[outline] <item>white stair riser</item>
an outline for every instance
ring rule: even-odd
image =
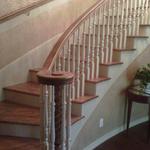
[[[142,48],[143,48],[144,45],[147,45],[148,38],[142,37],[136,37],[138,38],[134,37],[129,38],[131,37],[127,37],[127,44],[126,48],[129,49],[135,48],[133,49]]]
[[[16,124],[4,123],[0,123],[0,135],[6,135],[20,137],[36,138],[39,139],[40,137],[40,127],[38,126],[26,125]]]
[[[149,33],[147,32],[150,28],[150,25],[141,25],[139,29],[139,35],[143,36],[147,35],[145,36],[149,36]]]
[[[5,90],[5,98],[7,101],[14,102],[20,104],[24,104],[29,106],[38,107],[39,107],[40,96],[36,96],[28,94],[17,92]]]
[[[132,60],[129,58],[133,57],[133,56],[135,52],[136,51],[131,51],[133,50],[129,51],[122,51],[124,52],[118,51],[114,51],[113,56],[113,61],[122,61],[123,62]]]

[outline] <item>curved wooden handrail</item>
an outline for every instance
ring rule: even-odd
[[[30,11],[30,10],[45,4],[51,1],[49,0],[41,0],[37,2],[33,2],[33,3],[28,5],[16,10],[12,11],[11,12],[6,14],[2,16],[0,16],[0,23],[4,22],[12,18],[24,13],[28,11]]]
[[[54,46],[46,60],[43,66],[43,68],[44,70],[51,69],[59,53],[60,48],[61,49],[68,38],[73,32],[89,15],[101,5],[107,0],[98,0],[100,1],[96,2],[96,4],[95,4],[86,11],[69,27],[59,39],[55,45]]]

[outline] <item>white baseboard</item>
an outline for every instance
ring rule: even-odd
[[[83,149],[86,150],[92,150],[98,146],[99,145],[103,143],[112,137],[116,135],[125,130],[125,126],[122,126],[106,134],[95,141]],[[140,119],[138,119],[130,123],[130,127],[136,126],[137,125],[146,121],[148,121],[148,117],[144,117]]]

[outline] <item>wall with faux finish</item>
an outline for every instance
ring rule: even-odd
[[[86,4],[83,0],[54,0],[40,7],[36,8],[29,12],[18,16],[10,20],[4,22],[0,24],[0,101],[2,98],[2,88],[6,86],[26,81],[27,80],[28,68],[41,67],[45,60],[52,47],[58,38],[71,23],[78,17],[87,9],[97,1],[95,0],[86,0]]]
[[[107,93],[103,98],[85,125],[80,132],[78,136],[76,141],[73,146],[73,150],[82,150],[90,144],[98,139],[103,136],[106,135],[108,136],[110,132],[115,130],[118,129],[125,124],[125,116],[126,104],[124,92],[123,92],[129,84],[129,83],[132,79],[136,71],[140,66],[145,64],[150,63],[150,45],[124,72],[123,72]],[[147,116],[148,112],[148,106],[144,104],[135,104],[133,105],[131,122],[136,120]],[[99,128],[99,122],[100,118],[104,118],[104,126],[103,128]]]

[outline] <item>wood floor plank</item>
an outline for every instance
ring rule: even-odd
[[[40,150],[40,141],[38,140],[27,138],[10,137],[8,136],[0,136],[0,150]]]
[[[144,123],[142,124],[141,124],[135,127],[129,129],[129,133],[127,136],[126,132],[123,132],[107,141],[101,145],[96,148],[95,150],[150,150],[150,140],[149,143],[147,141],[148,123]]]

